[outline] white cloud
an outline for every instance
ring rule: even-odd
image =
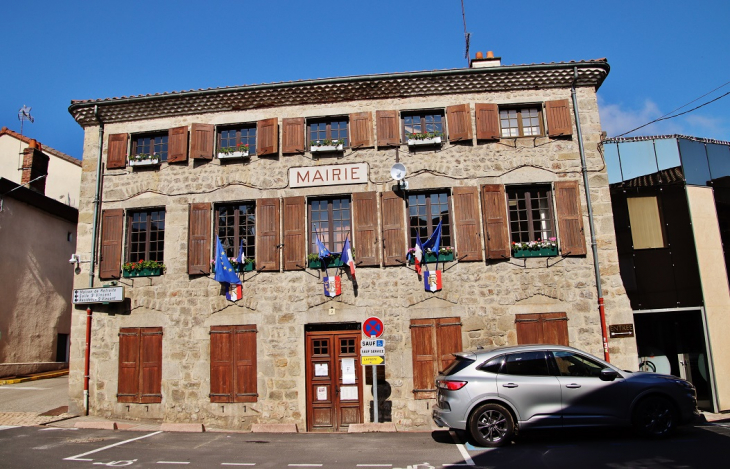
[[[726,118],[709,115],[698,110],[691,113],[668,120],[654,123],[624,136],[648,136],[674,134],[678,134],[722,140],[730,140],[730,122]],[[659,109],[658,105],[650,99],[645,100],[642,107],[635,109],[627,108],[621,103],[616,104],[607,102],[599,96],[599,112],[603,130],[607,132],[608,137],[614,137],[636,128],[660,117],[667,112]]]

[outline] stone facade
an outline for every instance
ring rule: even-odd
[[[123,305],[95,306],[92,326],[90,412],[108,418],[155,418],[173,422],[199,422],[249,430],[254,423],[294,423],[306,429],[305,324],[362,322],[369,316],[379,316],[385,324],[386,354],[385,378],[391,386],[392,420],[400,430],[431,429],[430,400],[414,400],[410,321],[419,318],[460,317],[464,350],[482,346],[516,344],[515,315],[525,313],[567,312],[570,345],[602,357],[601,330],[578,143],[575,131],[572,139],[515,138],[492,142],[472,141],[445,145],[437,151],[410,152],[402,145],[398,156],[408,169],[408,191],[488,184],[550,183],[567,180],[579,181],[588,254],[579,257],[450,263],[443,275],[443,291],[427,294],[413,270],[403,266],[357,268],[358,294],[343,275],[342,295],[333,299],[323,296],[321,282],[303,270],[246,274],[241,302],[227,302],[213,276],[190,276],[187,272],[189,203],[216,203],[296,196],[348,195],[359,191],[393,191],[390,169],[397,157],[395,148],[349,149],[337,157],[318,157],[311,154],[253,157],[243,162],[221,164],[220,160],[204,161],[190,159],[186,164],[163,164],[158,170],[108,170],[104,172],[102,209],[166,208],[165,255],[166,273],[159,277],[122,279],[129,301]],[[534,103],[571,98],[570,87],[446,94],[275,107],[109,123],[104,126],[104,159],[109,134],[161,130],[198,123],[219,125],[273,118],[337,116],[372,111],[376,136],[375,110],[443,109],[449,105],[469,103],[473,122],[475,103]],[[619,275],[607,174],[598,146],[601,132],[594,86],[577,88],[577,92],[588,167],[608,324],[632,322],[631,310]],[[254,403],[222,404],[210,402],[210,329],[213,325],[257,324],[258,400]],[[163,327],[162,400],[160,404],[125,404],[116,402],[120,327]],[[361,163],[369,164],[368,184],[290,189],[288,178],[289,167]],[[77,251],[90,253],[99,126],[86,125]],[[85,309],[76,308],[73,319],[70,384],[71,404],[82,407]],[[612,362],[622,368],[636,368],[636,349],[632,339],[609,340]],[[76,279],[76,288],[88,286],[88,265]],[[363,386],[364,410],[363,421],[367,421],[370,386]]]

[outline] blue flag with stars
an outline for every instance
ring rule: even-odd
[[[241,281],[235,272],[229,260],[218,236],[216,236],[217,245],[216,246],[216,270],[214,280],[222,283],[241,284]]]

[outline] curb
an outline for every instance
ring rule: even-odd
[[[40,373],[29,376],[19,378],[5,379],[0,379],[0,386],[3,385],[14,384],[43,379],[52,378],[63,376],[69,374],[69,370],[68,369],[64,370],[61,370],[43,373]]]

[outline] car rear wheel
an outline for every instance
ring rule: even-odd
[[[677,424],[677,419],[674,407],[668,399],[657,396],[650,396],[639,402],[634,412],[633,423],[635,430],[642,436],[658,438],[668,436],[674,431]]]
[[[469,423],[469,429],[472,437],[478,445],[490,447],[497,447],[505,445],[510,442],[514,435],[514,424],[513,419],[509,411],[501,405],[495,404],[483,404],[477,408],[470,418]]]

